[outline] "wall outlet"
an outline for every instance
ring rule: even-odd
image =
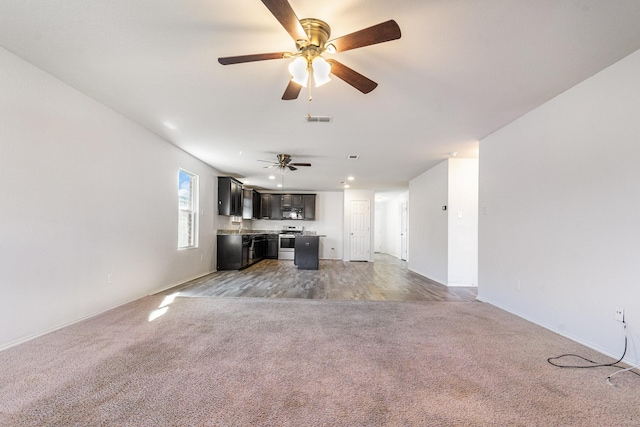
[[[516,284],[516,290],[520,290],[521,288],[521,282],[519,279]]]
[[[107,276],[107,280],[108,284],[113,284],[114,281],[113,274],[108,274]]]
[[[622,322],[624,322],[624,308],[620,307],[616,307],[615,312],[615,317],[614,315],[615,320]]]

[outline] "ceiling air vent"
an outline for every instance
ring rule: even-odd
[[[359,155],[351,154],[352,155],[348,155],[347,159],[351,160],[355,160],[359,159]]]
[[[333,117],[331,116],[316,116],[307,115],[305,118],[307,122],[320,123],[328,123],[332,122]]]

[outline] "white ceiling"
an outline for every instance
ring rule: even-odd
[[[275,182],[266,179],[269,172],[259,160],[274,160],[277,153],[291,153],[294,162],[309,162],[314,165],[285,175],[284,184],[288,190],[341,191],[340,181],[353,174],[352,188],[391,192],[409,187],[407,182],[457,151],[459,158],[477,157],[479,140],[574,85],[640,48],[640,0],[366,0],[289,0],[298,17],[320,18],[332,26],[332,39],[393,18],[401,26],[402,39],[337,54],[336,59],[380,84],[372,93],[364,95],[337,78],[313,92],[313,101],[308,103],[305,89],[296,101],[280,100],[288,81],[287,59],[223,66],[217,62],[217,57],[294,50],[293,40],[259,0],[50,0],[44,1],[4,0],[0,1],[0,45],[218,169],[260,188],[275,189]],[[305,123],[307,113],[333,116],[333,123]],[[360,154],[360,160],[346,160],[349,154]]]

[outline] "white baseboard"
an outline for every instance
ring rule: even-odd
[[[145,294],[123,301],[116,303],[105,308],[92,313],[72,321],[65,323],[35,334],[30,335],[8,343],[0,347],[0,351],[2,351],[27,342],[37,338],[83,321],[101,314],[150,295],[153,295],[163,291],[187,282],[207,275],[211,273],[200,274],[194,277],[180,281],[180,282],[168,285],[149,294]]]
[[[477,296],[476,299],[481,302],[487,303],[530,322],[542,327],[548,330],[587,347],[613,359],[616,360],[620,357],[620,354],[613,354],[606,350],[594,344],[581,339],[581,338],[559,330],[547,324],[529,316],[495,302],[490,299]],[[636,360],[632,360],[628,357],[626,357],[620,362],[632,366],[637,365],[640,361]]]

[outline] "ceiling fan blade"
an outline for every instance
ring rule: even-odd
[[[301,167],[309,167],[312,165],[309,163],[291,163],[291,165]]]
[[[297,99],[302,88],[302,86],[296,83],[292,80],[290,80],[288,85],[282,97],[282,100],[293,100]]]
[[[287,165],[287,166],[289,169],[289,170],[293,171],[297,170],[297,168],[291,165]]]
[[[291,53],[285,52],[275,52],[273,53],[254,54],[228,57],[224,57],[218,58],[218,62],[223,65],[228,65],[242,63],[258,61],[276,59],[281,59],[290,54]]]
[[[376,88],[378,84],[350,68],[332,59],[327,61],[332,65],[331,69],[331,73],[365,94],[369,93]]]
[[[303,40],[307,40],[307,36],[295,13],[287,0],[262,0],[263,3],[291,36],[294,41]]]
[[[327,43],[333,44],[336,48],[336,52],[342,52],[353,49],[398,39],[401,37],[401,32],[397,23],[393,20],[390,20],[352,33],[333,40]]]

